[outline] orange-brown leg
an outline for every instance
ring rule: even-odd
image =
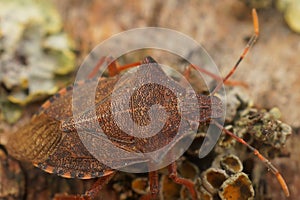
[[[86,199],[94,199],[101,189],[103,189],[104,186],[112,179],[115,174],[115,171],[114,173],[98,178],[98,179],[93,185],[91,189],[87,191],[83,197]]]
[[[100,58],[98,62],[91,72],[89,73],[88,78],[92,78],[95,77],[96,73],[97,74],[101,67],[106,61],[107,57],[103,57],[101,58]]]
[[[190,65],[190,66],[185,73],[186,78],[188,76],[189,76],[190,71],[189,73],[190,68],[192,68],[196,69],[196,70],[206,74],[218,81],[219,83],[216,87],[211,94],[212,95],[213,95],[221,88],[223,84],[230,85],[241,85],[247,87],[247,84],[241,82],[233,81],[229,81],[228,79],[232,76],[239,65],[249,51],[249,49],[253,46],[257,39],[259,34],[259,26],[258,17],[255,9],[253,9],[252,12],[253,19],[254,33],[253,35],[248,42],[241,55],[236,63],[227,75],[223,78],[217,76],[210,72],[195,65]]]
[[[116,61],[114,61],[114,59],[110,56],[107,56],[100,58],[98,62],[94,68],[93,69],[88,76],[88,78],[92,78],[96,76],[96,75],[99,71],[101,67],[106,66],[103,64],[108,63],[106,64],[110,63],[108,67],[109,76],[113,76],[118,74],[119,73],[118,69],[118,65]]]
[[[245,141],[241,138],[226,129],[220,124],[216,121],[212,120],[213,123],[228,135],[235,139],[238,142],[244,145],[254,153],[254,155],[258,157],[265,165],[276,177],[284,192],[287,197],[290,195],[289,190],[287,186],[285,181],[280,173],[274,165],[267,159],[256,149],[250,145]],[[259,26],[258,17],[255,9],[253,9],[252,12],[253,19],[254,33],[253,35],[248,42],[241,55],[236,63],[230,71],[225,77],[217,86],[211,94],[212,95],[213,95],[219,90],[223,83],[224,82],[225,82],[230,78],[237,68],[248,52],[251,47],[253,46],[257,39],[259,34]]]
[[[98,179],[93,185],[91,189],[87,191],[84,195],[73,195],[59,194],[55,195],[54,200],[90,200],[94,199],[103,187],[112,179],[115,174],[115,171],[114,173],[98,178]]]
[[[88,76],[88,78],[92,78],[96,76],[96,75],[99,71],[101,67],[106,66],[104,65],[105,63],[109,64],[108,67],[108,73],[110,77],[114,76],[118,74],[123,70],[129,69],[130,68],[135,67],[141,64],[141,62],[137,62],[124,65],[120,66],[119,65],[117,61],[112,57],[111,56],[108,56],[100,58],[97,64],[93,69]]]
[[[191,71],[192,67],[193,68],[198,71],[209,76],[218,82],[223,81],[223,78],[214,74],[207,70],[195,65],[191,64],[185,69],[183,74],[187,80],[188,79],[189,79]],[[225,85],[230,86],[241,86],[247,88],[248,88],[248,85],[245,83],[241,81],[228,80],[228,78],[224,83]]]
[[[112,57],[108,56],[107,57],[103,57],[99,60],[97,64],[89,75],[88,78],[93,78],[97,73],[103,65],[106,62],[111,64],[108,67],[108,72],[110,77],[114,76],[118,74],[122,71],[130,68],[135,67],[142,64],[142,62],[140,61],[124,65],[120,66],[117,61],[114,61],[114,59]],[[187,67],[184,72],[184,76],[188,79],[190,77],[191,69],[192,68],[196,69],[196,70],[201,72],[209,76],[218,81],[222,81],[224,79],[206,70],[195,65],[191,65]],[[225,85],[229,85],[233,86],[240,85],[246,87],[248,87],[248,85],[242,82],[229,80],[226,80]]]
[[[233,74],[241,62],[245,57],[249,51],[249,50],[255,43],[259,35],[259,26],[258,17],[255,9],[252,10],[253,23],[254,29],[254,33],[248,42],[246,46],[243,51],[238,60],[231,70],[230,71],[225,77],[222,81],[219,82],[219,83],[211,94],[212,95],[213,95],[222,87],[223,83],[225,83]]]
[[[270,171],[275,175],[285,194],[288,198],[290,195],[289,190],[285,181],[280,173],[276,167],[267,159],[256,149],[250,145],[245,141],[241,138],[226,129],[216,121],[214,119],[213,122],[214,124],[228,135],[235,139],[238,142],[244,145],[250,150],[252,151],[254,155],[258,157],[265,165],[268,169]]]
[[[197,197],[193,182],[187,179],[179,177],[178,176],[176,163],[174,162],[168,166],[169,173],[169,177],[176,183],[183,185],[188,189],[193,199],[193,200],[197,200]]]
[[[106,63],[110,63],[108,67],[108,72],[110,77],[114,76],[118,74],[122,71],[142,64],[142,62],[140,61],[120,66],[117,61],[115,61],[112,57],[108,56],[106,57],[102,57],[89,75],[88,78],[93,78],[97,73],[103,65],[106,61]],[[209,76],[218,81],[222,81],[224,79],[206,70],[195,65],[189,65],[184,71],[183,75],[184,75],[186,79],[189,79],[191,71],[192,67],[193,68]],[[224,84],[226,85],[235,86],[239,85],[244,87],[248,87],[248,85],[242,82],[229,80],[226,80]]]
[[[151,171],[153,172],[149,172],[149,177],[150,189],[150,193],[141,197],[140,200],[157,200],[158,198],[159,190],[158,173],[157,171]]]

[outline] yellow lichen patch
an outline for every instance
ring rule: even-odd
[[[300,1],[298,0],[277,0],[276,2],[276,6],[279,11],[283,12],[284,16],[284,18],[290,29],[298,33],[300,33]]]
[[[1,54],[0,61],[0,87],[2,102],[9,102],[23,106],[33,101],[40,100],[55,93],[60,86],[67,82],[62,75],[66,75],[75,69],[75,63],[74,44],[67,35],[62,31],[63,25],[58,13],[50,1],[42,0],[36,1],[34,0],[4,0],[0,2],[0,50]],[[18,118],[4,118],[6,121],[15,122]],[[7,109],[11,107],[0,108],[0,110]]]
[[[237,173],[242,171],[243,170],[243,166],[241,162],[237,156],[232,155],[228,155],[228,156],[221,157],[223,158],[221,159],[220,164],[224,170],[228,171],[232,173]]]
[[[235,143],[236,145],[236,140],[228,135],[226,134],[222,134],[224,135],[221,135],[218,143],[220,147],[227,148],[231,148]],[[231,125],[224,128],[227,128],[225,129],[232,131],[231,128],[232,130],[232,126]]]
[[[242,172],[239,173],[229,178],[223,183],[219,192],[219,196],[220,196],[222,200],[250,200],[254,198],[254,191],[251,182],[246,174]]]
[[[214,193],[219,189],[222,184],[227,178],[228,177],[225,171],[220,169],[213,168],[209,168],[209,169],[205,171],[202,175],[203,186],[209,191],[209,192]]]
[[[198,196],[199,196],[201,200],[212,200],[214,199],[212,194],[209,193],[204,187],[200,187],[198,191]]]
[[[146,178],[137,178],[133,180],[131,184],[133,191],[134,191],[139,194],[143,195],[148,193],[149,191],[148,179]]]
[[[198,170],[197,166],[190,162],[186,160],[182,161],[179,165],[178,170],[181,176],[188,179],[193,180],[197,177],[199,173],[199,168]]]

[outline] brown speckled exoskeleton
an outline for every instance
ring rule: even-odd
[[[164,126],[157,135],[144,139],[131,136],[122,131],[114,122],[110,109],[112,91],[120,76],[117,75],[119,70],[113,62],[109,67],[112,77],[97,79],[89,79],[80,83],[65,88],[61,90],[42,105],[40,111],[32,117],[31,121],[14,134],[9,140],[7,146],[9,153],[18,159],[30,161],[36,166],[47,172],[68,178],[90,179],[100,177],[93,188],[76,199],[91,199],[95,197],[98,192],[115,174],[116,170],[111,168],[100,162],[86,149],[79,137],[75,127],[76,123],[72,115],[72,97],[74,86],[82,95],[77,96],[78,100],[83,100],[88,93],[91,81],[98,81],[98,85],[96,91],[95,100],[97,119],[101,127],[109,140],[115,145],[129,152],[145,152],[165,145],[172,139],[177,132],[178,124],[181,118],[180,114],[177,110],[177,100],[175,95],[166,88],[156,84],[147,84],[141,87],[135,96],[131,100],[131,115],[136,122],[141,124],[150,119],[141,119],[140,116],[147,116],[147,112],[153,104],[160,104],[169,114]],[[255,149],[233,133],[225,129],[215,120],[223,115],[221,100],[212,95],[222,86],[220,82],[210,96],[197,94],[200,120],[200,124],[210,121],[239,142],[247,146],[268,168],[271,172],[275,174],[281,185],[286,195],[289,196],[289,192],[284,180],[276,168],[264,157]],[[184,94],[185,88],[164,73],[160,66],[150,57],[146,57],[143,61],[128,65],[122,68],[127,68],[143,64],[140,68],[146,67],[150,65],[155,67],[148,76],[157,76],[162,80],[170,83]],[[189,190],[193,199],[197,199],[193,181],[178,177],[176,169],[176,164],[173,163],[168,166],[170,178],[179,184],[185,185]],[[225,83],[233,73],[250,48],[255,42],[258,36],[258,18],[255,10],[253,10],[253,18],[255,33],[248,43],[237,63],[223,81]],[[157,171],[149,172],[150,190],[150,194],[142,197],[144,199],[157,199],[159,190],[158,183],[158,176]],[[104,158],[112,162],[120,162],[109,155],[109,152],[103,154]],[[87,124],[89,120],[89,115],[85,112],[82,117]],[[136,161],[128,160],[126,164],[136,163]],[[191,65],[192,68],[198,69],[197,66]],[[85,123],[80,124],[84,128]],[[212,110],[212,105],[216,108]],[[57,198],[63,198],[63,196]]]

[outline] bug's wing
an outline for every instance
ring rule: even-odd
[[[104,176],[114,173],[112,169],[103,164],[92,156],[82,143],[76,132],[70,132],[62,138],[61,142],[57,145],[56,149],[45,161],[41,162],[34,162],[34,165],[42,169],[47,172],[56,174],[63,177],[68,178],[72,178],[89,179],[91,178]]]
[[[49,117],[44,114],[37,116],[32,118],[31,122],[26,125],[20,129],[14,134],[9,137],[8,143],[6,146],[9,154],[16,158],[20,160],[33,161],[31,162],[38,161],[42,161],[44,160],[55,151],[56,147],[61,141],[62,135],[59,129],[59,121]]]
[[[104,176],[113,172],[114,171],[93,157],[82,143],[76,131],[65,131],[61,129],[61,120],[67,118],[72,118],[72,89],[67,90],[63,90],[58,93],[51,99],[44,103],[39,113],[34,116],[28,124],[23,127],[10,137],[7,147],[10,154],[20,160],[30,161],[45,171],[57,174],[64,177],[74,177],[86,179],[88,178]],[[99,86],[106,88],[97,92],[97,99],[104,99],[111,94],[109,93],[110,87],[106,87],[116,80],[116,78],[111,78],[98,81]],[[88,93],[91,84],[87,81],[78,87],[79,93],[73,101],[82,101]],[[122,159],[111,158],[108,151],[102,154],[107,157],[108,162],[121,162]],[[139,161],[130,160],[130,162],[134,163]],[[98,140],[105,140],[101,136]],[[126,145],[122,145],[122,148],[126,148]],[[132,151],[129,147],[128,151]]]
[[[57,171],[67,169],[66,171],[77,171],[75,177],[80,178],[100,176],[104,173],[108,171],[112,171],[109,166],[114,166],[114,169],[116,169],[124,167],[124,163],[131,164],[145,162],[145,159],[138,159],[135,157],[126,157],[122,154],[115,155],[112,152],[111,146],[109,146],[111,141],[106,138],[99,136],[95,136],[94,133],[86,132],[81,133],[91,140],[85,140],[85,138],[80,138],[76,132],[72,132],[65,136],[65,137],[59,145],[56,151],[49,158],[45,163],[49,166],[55,166],[55,174]],[[120,147],[120,144],[115,144],[116,146],[119,145],[117,148],[126,148],[126,151],[133,151],[132,149],[125,147]],[[85,147],[83,144],[83,140],[89,144],[85,143]]]
[[[96,101],[100,101],[108,97],[111,93],[113,86],[119,77],[115,76],[117,77],[94,79],[89,79],[85,81],[80,82],[72,86],[69,86],[60,90],[60,91],[47,100],[41,107],[37,115],[44,113],[50,117],[54,118],[60,121],[65,120],[73,116],[73,104],[78,106],[82,106],[84,104],[89,105],[93,105]],[[87,96],[91,96],[96,98],[87,98]],[[74,94],[74,90],[76,90],[75,96]]]
[[[30,123],[26,125],[11,137],[10,137],[6,147],[10,155],[20,160],[31,161],[36,166],[47,172],[56,174],[63,177],[70,178],[74,178],[89,179],[89,178],[105,176],[110,174],[114,171],[95,158],[85,147],[76,132],[65,133],[60,130],[59,121],[56,120],[44,114],[39,114],[32,119]],[[114,161],[113,158],[108,157],[112,162]],[[106,157],[110,155],[106,153]]]
[[[63,89],[56,94],[44,103],[41,107],[39,112],[35,115],[34,115],[29,123],[22,127],[15,133],[10,136],[7,146],[9,153],[19,160],[25,160],[35,162],[43,162],[56,150],[57,146],[61,143],[63,136],[67,134],[61,130],[61,120],[72,117],[72,105],[73,87],[68,87]],[[90,82],[83,82],[83,87],[79,86],[76,86],[80,92],[78,98],[84,98],[84,96],[89,94]]]

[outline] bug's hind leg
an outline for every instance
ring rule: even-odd
[[[101,190],[102,190],[105,185],[112,179],[115,174],[115,171],[114,173],[98,178],[98,180],[93,184],[92,188],[85,193],[85,195],[83,195],[84,199],[90,200],[88,199],[94,199],[100,191]]]
[[[157,200],[158,198],[159,189],[158,176],[158,172],[156,171],[151,171],[153,172],[149,172],[150,191],[150,193],[145,195],[140,198],[140,200]]]
[[[183,185],[188,189],[193,199],[193,200],[197,200],[197,196],[196,192],[194,188],[194,183],[191,181],[187,179],[179,177],[177,171],[177,167],[175,162],[171,164],[168,167],[169,172],[169,176],[175,183]]]
[[[113,173],[99,178],[98,179],[93,185],[91,189],[87,191],[84,195],[76,195],[58,194],[54,196],[53,200],[92,200],[96,198],[98,194],[108,182],[112,179],[115,174],[116,173]]]

